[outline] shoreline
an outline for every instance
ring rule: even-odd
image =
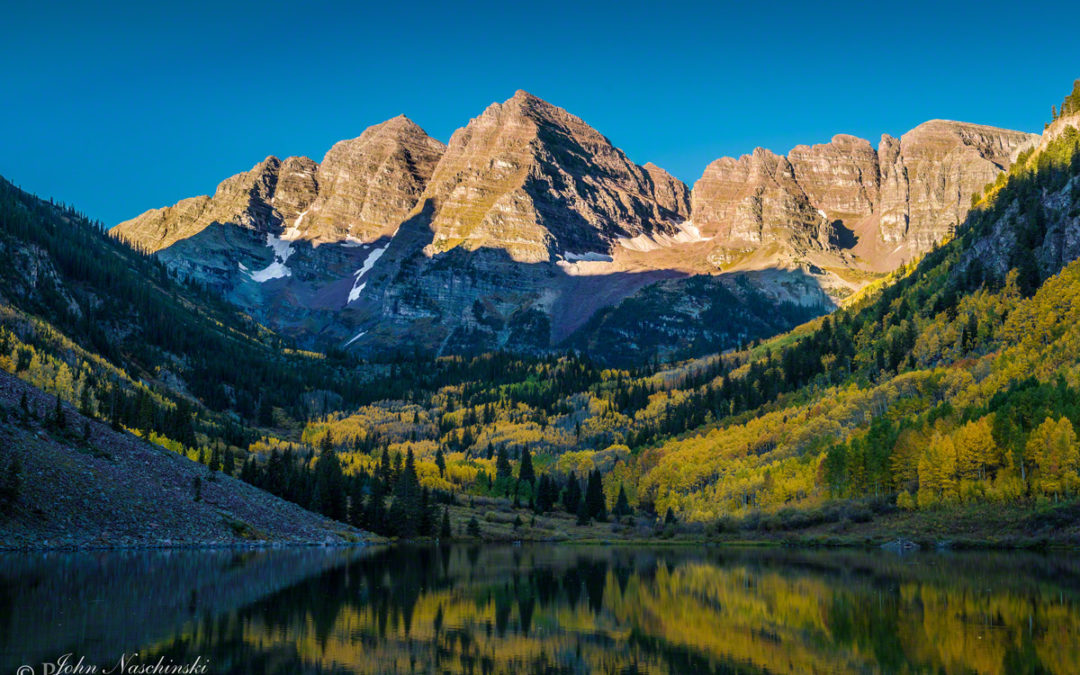
[[[555,547],[638,547],[651,548],[766,549],[784,548],[806,550],[822,549],[871,551],[876,550],[899,554],[960,551],[1006,551],[1057,552],[1080,551],[1080,544],[1046,541],[1038,538],[1014,542],[1004,542],[988,539],[931,540],[921,539],[908,540],[916,546],[901,551],[891,550],[888,545],[892,542],[842,540],[830,537],[775,538],[720,539],[694,538],[666,540],[638,539],[619,540],[594,538],[578,540],[517,539],[513,540],[456,538],[445,542],[429,539],[310,542],[216,543],[118,544],[16,546],[0,544],[0,555],[13,553],[180,551],[259,551],[293,549],[343,549],[401,545],[431,545],[486,546],[545,545]]]

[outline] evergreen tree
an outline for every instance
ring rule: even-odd
[[[363,490],[364,482],[358,478],[351,481],[351,488],[349,496],[349,503],[348,522],[355,527],[360,528],[365,527],[365,513],[363,497]]]
[[[497,493],[508,496],[514,483],[512,467],[509,460],[505,446],[500,446],[498,450],[496,462],[496,472],[494,488]]]
[[[498,450],[496,462],[496,481],[507,479],[511,479],[513,475],[512,469],[505,446],[500,446]]]
[[[59,430],[65,429],[66,425],[66,417],[62,406],[62,402],[59,394],[56,393],[54,411],[51,421],[54,427]]]
[[[616,502],[612,513],[617,517],[624,517],[632,514],[632,510],[628,502],[625,491],[624,485],[620,484],[620,488]]]
[[[567,485],[563,493],[563,505],[566,512],[570,514],[576,514],[581,500],[581,493],[575,471],[571,471],[568,480]]]
[[[436,519],[433,501],[429,490],[422,488],[421,491],[419,532],[420,536],[434,536],[436,533]]]
[[[412,538],[420,535],[422,506],[421,501],[421,490],[415,468],[414,456],[411,448],[409,448],[404,465],[397,480],[389,513],[389,522],[397,536],[405,538]]]
[[[448,511],[448,507],[444,507],[442,517],[441,526],[439,535],[440,539],[447,540],[451,539],[452,533]]]
[[[22,470],[20,458],[14,455],[5,468],[2,476],[0,476],[0,512],[6,513],[10,513],[14,505],[18,500],[22,484]]]
[[[531,485],[535,480],[535,474],[532,462],[531,453],[528,444],[525,444],[521,454],[518,479]]]
[[[347,505],[343,474],[337,454],[333,449],[325,450],[320,455],[315,467],[315,481],[312,499],[312,509],[338,521],[345,522],[347,518]]]
[[[374,480],[372,484],[372,490],[366,505],[364,519],[364,523],[368,529],[378,534],[385,535],[392,534],[386,524],[385,491],[384,485],[381,480]]]
[[[475,516],[472,516],[468,522],[467,528],[467,532],[469,536],[476,537],[480,537],[480,527],[479,522]]]
[[[605,500],[602,483],[602,477],[598,469],[591,472],[588,480],[585,498],[585,502],[586,512],[589,518],[602,522],[607,521],[607,513]]]

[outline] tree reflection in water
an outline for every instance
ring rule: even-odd
[[[726,549],[636,549],[596,547],[401,546],[366,550],[271,551],[252,553],[118,554],[0,557],[0,627],[5,664],[70,652],[101,656],[137,650],[145,661],[210,659],[212,672],[263,673],[348,672],[940,672],[953,673],[1080,672],[1080,562],[1065,556],[1022,554],[926,554],[898,557],[881,553]],[[136,598],[147,591],[159,600],[149,604]]]

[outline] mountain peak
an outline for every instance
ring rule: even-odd
[[[522,89],[517,89],[510,100],[529,102],[537,102],[547,104],[547,102],[532,94]]]
[[[686,216],[679,185],[665,179],[659,196],[655,180],[585,121],[520,89],[510,100],[490,105],[483,113],[454,134],[421,202],[430,197],[436,207],[431,226],[436,235],[428,251],[432,255],[463,245],[466,249],[493,248],[505,250],[513,259],[524,262],[548,261],[561,252],[609,252],[618,238],[669,230]]]

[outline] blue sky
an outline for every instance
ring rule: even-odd
[[[110,225],[149,209],[213,190],[219,181],[271,155],[321,157],[334,142],[403,112],[443,142],[491,103],[525,89],[584,118],[640,164],[652,161],[692,184],[710,160],[763,146],[785,154],[795,144],[826,142],[835,133],[853,133],[877,143],[882,133],[898,135],[927,119],[944,117],[1037,132],[1080,74],[1080,3],[706,3],[577,2],[490,3],[451,2],[8,3],[0,30],[0,174],[27,190],[63,201]]]

